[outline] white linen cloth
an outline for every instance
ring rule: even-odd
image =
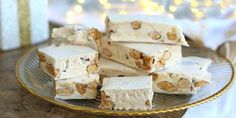
[[[183,28],[185,34],[193,40],[197,41],[196,42],[200,41],[203,45],[204,46],[208,47],[214,50],[221,44],[224,42],[231,40],[231,41],[235,41],[236,39],[236,19],[219,20],[213,19],[208,19],[198,23],[196,23],[187,20],[183,21],[178,21],[178,22]],[[236,102],[235,104],[236,96],[236,82],[234,82],[231,88],[222,96],[214,100],[204,104],[194,107],[188,109],[184,115],[183,118],[236,118]],[[236,48],[236,44],[235,42],[235,46]]]
[[[195,107],[189,108],[184,115],[183,118],[236,118],[236,105],[235,101],[236,97],[236,86],[235,81],[234,83],[230,89],[224,94],[220,97],[215,99],[215,100],[209,102]]]
[[[186,19],[184,20],[176,20],[176,23],[181,27],[182,27],[184,34],[192,40],[196,42],[198,45],[207,47],[213,50],[217,49],[218,46],[227,41],[236,41],[236,19],[230,18],[232,19],[207,19],[200,21],[197,22]]]

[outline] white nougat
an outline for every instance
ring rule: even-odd
[[[165,70],[157,71],[150,74],[153,76],[153,91],[157,93],[176,94],[193,94],[197,93],[197,91],[205,85],[211,82],[211,77],[212,79],[211,73],[208,72],[207,69],[211,63],[211,60],[198,57],[183,57],[180,62],[177,65],[164,69]],[[109,77],[124,76],[141,76],[148,75],[148,73],[143,72],[139,70],[132,68],[129,67],[117,62],[103,58],[101,58],[99,62],[101,66],[100,65],[100,69],[99,74]]]
[[[89,74],[87,75],[83,75],[76,77],[72,78],[68,78],[61,80],[55,80],[54,85],[55,83],[55,91],[56,93],[55,98],[58,99],[95,99],[97,94],[97,88],[98,84],[99,76],[98,74]]]
[[[104,78],[103,83],[103,85],[101,89],[101,101],[100,108],[107,109],[112,109],[123,110],[121,109],[130,110],[144,110],[151,109],[152,107],[153,90],[152,89],[152,77],[150,76],[140,76],[136,77],[116,77]]]
[[[107,36],[103,36],[105,37],[102,37],[100,43],[98,43],[99,50],[102,56],[106,58],[111,59],[118,62],[131,67],[136,68],[145,72],[152,72],[163,69],[169,67],[170,67],[176,64],[180,61],[182,57],[181,46],[177,45],[158,44],[142,43],[126,43],[110,42]]]
[[[64,27],[56,28],[55,27],[52,31],[52,42],[56,44],[65,43],[73,45],[79,45],[88,46],[92,48],[97,50],[96,40],[99,40],[100,36],[100,32],[97,29],[93,28],[88,28],[84,26],[80,25],[65,25]]]
[[[106,21],[106,32],[110,37],[110,41],[132,42],[156,43],[167,44],[183,45],[188,46],[187,42],[186,42],[181,28],[175,24],[173,22],[171,19],[165,18],[159,16],[151,15],[116,15],[112,14],[107,16]]]
[[[71,45],[67,45],[61,44],[60,46],[54,45],[49,46],[38,49],[39,63],[42,70],[47,73],[51,76],[56,80],[61,79],[75,77],[82,75],[94,73],[98,71],[98,52],[95,50],[91,48],[85,46]]]

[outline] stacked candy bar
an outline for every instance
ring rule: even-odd
[[[79,26],[75,26],[71,25],[73,26],[68,26],[60,28],[54,29],[52,34],[53,44],[42,48],[38,49],[39,63],[40,69],[46,73],[51,76],[54,82],[56,94],[55,98],[62,99],[95,99],[97,92],[97,87],[99,80],[98,69],[99,71],[98,57],[98,53],[96,50],[89,47],[90,46],[95,47],[91,44],[96,40],[95,34],[97,34],[95,29],[86,29]]]
[[[198,57],[182,57],[182,53],[181,46],[188,46],[181,29],[169,20],[160,18],[156,16],[132,15],[111,15],[106,18],[106,30],[103,35],[95,28],[90,29],[77,25],[70,25],[63,27],[54,29],[52,35],[52,45],[38,49],[39,62],[40,68],[45,72],[52,77],[55,84],[56,94],[55,98],[62,99],[95,99],[97,94],[97,86],[101,84],[101,104],[98,106],[103,109],[130,110],[145,110],[152,109],[152,101],[154,93],[177,94],[196,94],[199,89],[211,82],[211,74],[206,70],[211,63],[211,60],[205,59]],[[99,53],[102,57],[99,60]]]
[[[152,75],[153,79],[153,91],[157,93],[174,94],[194,94],[202,87],[206,84],[211,82],[211,74],[207,71],[207,67],[211,64],[211,60],[198,57],[183,57],[180,63],[169,68],[164,69],[160,71],[157,71],[149,74],[134,68],[129,67],[117,62],[103,58],[100,58],[99,62],[100,66],[100,69],[99,74],[103,76],[100,80],[101,83],[103,78],[105,77],[122,77],[135,76],[139,76]]]
[[[138,110],[150,109],[152,106],[152,97],[147,97],[151,94],[150,89],[156,93],[177,94],[194,94],[203,86],[211,81],[211,74],[206,70],[212,61],[196,57],[188,57],[182,58],[181,46],[188,46],[183,35],[181,28],[173,24],[171,20],[161,19],[156,16],[132,15],[109,15],[106,19],[106,28],[105,35],[97,41],[100,53],[104,58],[100,58],[101,67],[100,72],[100,81],[102,84],[101,92],[102,91],[101,103],[100,108],[111,109],[122,109],[129,110],[133,109]],[[152,83],[151,87],[146,86],[146,83]],[[146,89],[146,94],[141,92]],[[151,77],[153,82],[149,82]]]

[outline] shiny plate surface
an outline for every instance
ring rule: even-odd
[[[38,68],[38,58],[36,53],[37,47],[29,51],[20,58],[16,66],[16,73],[17,79],[20,85],[27,90],[32,94],[42,99],[57,105],[74,110],[78,110],[78,111],[96,114],[109,115],[129,116],[132,115],[149,115],[168,112],[176,111],[189,108],[189,107],[193,107],[197,105],[205,103],[218,97],[227,91],[233,82],[234,76],[234,69],[230,61],[224,57],[219,55],[215,52],[202,48],[187,48],[183,47],[183,56],[198,56],[213,59],[213,64],[207,69],[212,73],[213,77],[212,79],[213,81],[212,83],[204,87],[195,95],[175,95],[155,94],[152,102],[153,102],[154,106],[152,110],[142,111],[129,111],[121,110],[123,111],[113,110],[107,110],[99,109],[98,106],[100,103],[100,93],[95,100],[58,100],[54,99],[54,91],[52,81],[48,75],[47,75]]]

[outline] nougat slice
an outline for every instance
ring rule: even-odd
[[[98,84],[99,76],[98,74],[89,74],[87,75],[83,75],[72,78],[69,78],[61,80],[56,80],[54,81],[55,91],[56,95],[55,96],[56,99],[95,99],[97,94],[97,88]]]
[[[56,80],[75,77],[81,75],[94,73],[98,71],[99,70],[98,63],[98,52],[95,50],[91,48],[84,46],[72,45],[68,45],[62,44],[58,46],[56,45],[52,45],[38,49],[39,63],[40,68]]]
[[[106,24],[106,32],[109,36],[111,41],[133,42],[139,42],[160,43],[166,43],[171,44],[188,46],[188,44],[185,39],[182,29],[174,23],[172,19],[164,18],[159,16],[151,15],[118,15],[112,14],[107,16],[105,24]]]
[[[52,43],[55,44],[65,43],[75,45],[79,45],[88,46],[92,48],[97,50],[97,48],[96,41],[100,39],[101,37],[101,33],[95,28],[88,28],[84,26],[80,25],[65,25],[64,27],[54,28],[52,31]]]
[[[149,73],[145,73],[141,71],[124,65],[108,59],[101,58],[99,62],[101,66],[100,65],[100,69],[99,74],[103,75],[103,76],[100,81],[102,84],[102,80],[104,77],[108,77],[129,76],[137,76],[152,75],[153,77],[153,91],[156,93],[177,94],[193,94],[197,93],[198,90],[208,84],[211,83],[211,78],[212,78],[211,74],[207,69],[211,63],[211,60],[198,57],[182,57],[181,62],[174,66],[168,68],[161,71],[157,71],[150,74]]]
[[[131,67],[136,68],[145,72],[152,72],[166,68],[172,66],[176,64],[181,61],[182,55],[181,46],[179,45],[156,44],[146,43],[126,43],[110,42],[108,37],[104,36],[103,38],[102,36],[100,43],[98,43],[99,50],[101,55],[104,57],[118,62]]]
[[[136,77],[116,77],[104,78],[103,85],[101,89],[101,103],[99,107],[103,109],[128,110],[144,110],[151,109],[152,107],[153,92],[152,87],[152,77],[150,76],[140,76]]]

